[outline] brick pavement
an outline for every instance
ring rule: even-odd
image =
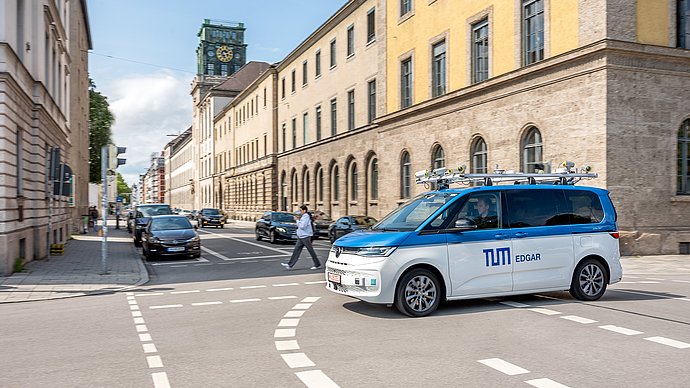
[[[140,255],[134,247],[131,238],[122,222],[121,229],[116,230],[114,220],[108,220],[108,273],[102,274],[102,257],[101,252],[102,238],[92,231],[87,234],[75,234],[65,245],[64,254],[60,256],[51,256],[25,264],[25,270],[6,277],[0,277],[0,303],[6,303],[45,300],[106,293],[119,291],[145,284],[149,279],[145,265]]]

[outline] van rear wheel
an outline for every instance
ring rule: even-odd
[[[588,259],[583,261],[577,266],[571,283],[570,294],[577,299],[585,301],[594,301],[602,297],[606,289],[608,281],[605,267],[598,261],[594,259]]]
[[[406,273],[398,284],[396,291],[395,304],[396,308],[403,314],[413,317],[421,317],[426,316],[434,312],[440,304],[441,298],[440,292],[441,288],[438,278],[432,272],[419,268]]]

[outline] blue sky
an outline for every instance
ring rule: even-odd
[[[127,147],[127,164],[117,169],[130,185],[148,168],[151,153],[160,151],[171,138],[166,134],[178,134],[190,126],[192,114],[190,86],[196,71],[196,48],[198,44],[197,34],[204,19],[213,19],[243,22],[246,29],[247,59],[273,63],[281,60],[344,4],[347,0],[259,0],[255,1],[225,0],[88,0],[87,4],[93,45],[89,59],[89,72],[99,91],[107,97],[116,119],[113,129],[113,139],[117,145]]]

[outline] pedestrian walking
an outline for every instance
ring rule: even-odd
[[[92,206],[90,209],[89,213],[91,221],[91,223],[93,226],[93,231],[96,232],[97,232],[97,225],[98,215],[98,211],[95,206]]]
[[[305,245],[315,265],[309,269],[316,270],[321,268],[321,264],[316,254],[312,245],[312,238],[314,234],[312,219],[310,214],[306,205],[301,205],[296,217],[299,217],[297,221],[297,240],[291,257],[288,263],[281,263],[285,268],[290,269],[296,264]]]

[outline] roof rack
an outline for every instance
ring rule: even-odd
[[[464,165],[454,169],[445,167],[435,169],[431,171],[425,170],[419,171],[415,173],[416,183],[427,186],[433,182],[439,190],[447,188],[453,183],[466,184],[478,184],[488,186],[504,183],[517,184],[550,184],[573,185],[583,179],[591,179],[599,177],[597,173],[591,173],[591,166],[583,166],[578,173],[574,163],[569,161],[564,161],[556,171],[547,173],[541,170],[534,173],[528,173],[508,171],[497,169],[492,173],[481,174],[467,173]]]

